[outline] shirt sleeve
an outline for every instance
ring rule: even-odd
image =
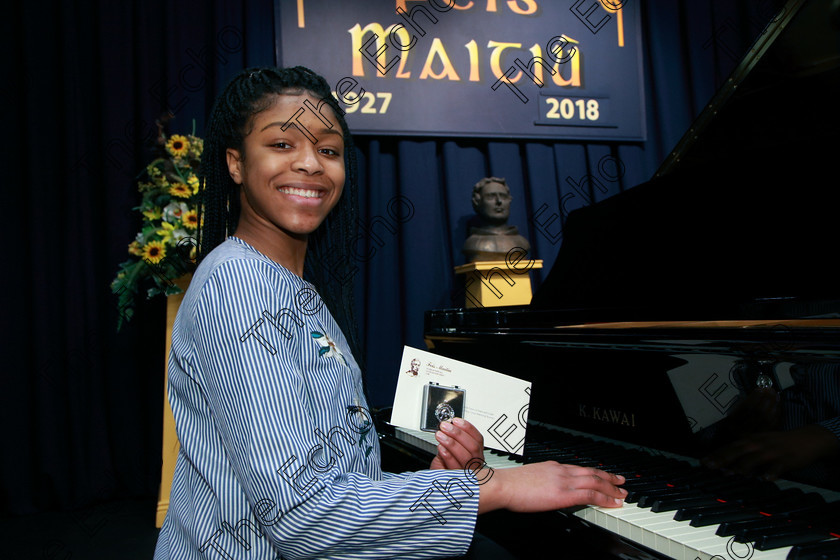
[[[840,443],[840,417],[836,417],[822,421],[816,423],[821,426],[829,430],[838,440]]]
[[[314,395],[305,370],[300,369],[302,338],[291,322],[282,322],[283,311],[293,309],[294,288],[266,263],[241,259],[222,262],[205,283],[194,307],[194,358],[204,396],[234,476],[263,535],[284,558],[430,558],[463,554],[471,541],[478,509],[479,485],[463,472],[439,470],[383,476],[380,481],[349,469],[349,459],[358,449],[347,426],[320,424],[317,406],[323,402],[323,395]],[[230,520],[234,540],[252,538],[250,525]],[[331,398],[341,399],[340,378],[319,388]]]

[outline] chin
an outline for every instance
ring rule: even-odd
[[[304,237],[316,231],[321,225],[323,221],[313,224],[296,224],[288,228],[280,226],[280,230],[281,229],[291,235],[298,237]]]

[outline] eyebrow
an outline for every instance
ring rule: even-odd
[[[343,137],[343,133],[339,132],[336,127],[328,128],[324,127],[324,128],[315,131],[316,134],[334,134]],[[269,124],[259,131],[261,132],[273,126],[279,126],[281,127],[289,121],[282,122],[278,121]],[[293,122],[290,126],[294,125],[295,127],[299,126]]]

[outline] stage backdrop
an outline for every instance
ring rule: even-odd
[[[277,18],[277,58],[285,65],[299,64],[316,68],[330,81],[339,99],[345,103],[349,126],[355,133],[403,135],[541,138],[556,139],[645,140],[642,47],[638,0],[578,0],[560,1],[534,0],[387,0],[381,1],[275,0]]]
[[[143,301],[133,321],[117,334],[117,304],[108,287],[140,225],[136,176],[150,160],[157,131],[153,121],[165,110],[175,113],[167,132],[205,134],[205,118],[218,91],[242,68],[275,63],[274,0],[83,2],[56,0],[50,4],[13,2],[0,38],[9,56],[10,76],[21,77],[7,91],[9,141],[2,155],[5,180],[6,274],[1,276],[4,316],[0,357],[5,367],[0,394],[0,423],[10,459],[0,462],[0,514],[75,508],[128,495],[149,498],[151,523],[160,474],[165,300]],[[372,406],[391,404],[403,344],[423,347],[423,311],[460,304],[452,267],[464,261],[460,253],[471,211],[468,190],[477,179],[489,174],[507,177],[515,193],[511,223],[518,225],[549,269],[562,242],[564,215],[580,205],[597,202],[648,179],[770,17],[772,0],[650,0],[638,3],[644,46],[647,142],[606,142],[463,138],[413,138],[367,134],[356,139],[361,163],[361,204],[367,244],[358,251],[372,257],[358,265],[361,334],[366,346]],[[83,557],[72,542],[58,555],[53,533],[45,531],[40,557]],[[119,512],[103,510],[108,515],[80,521],[90,528],[119,522]],[[609,20],[594,39],[615,41],[615,21]],[[544,45],[547,37],[510,39]],[[520,103],[510,91],[500,90],[493,94]],[[318,23],[314,11],[306,10],[307,26]],[[470,14],[456,11],[438,14],[441,26],[445,17]],[[413,203],[413,215],[399,201],[401,196]],[[485,10],[487,0],[475,1],[475,10]],[[568,9],[578,0],[556,0]],[[498,11],[511,4],[498,1]]]

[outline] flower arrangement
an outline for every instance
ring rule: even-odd
[[[129,260],[120,264],[120,270],[111,284],[112,292],[118,295],[119,318],[118,329],[133,316],[137,294],[144,285],[152,284],[147,290],[147,300],[159,294],[170,295],[183,291],[171,281],[195,270],[199,180],[196,174],[203,149],[203,140],[194,134],[186,135],[175,134],[167,138],[159,121],[158,157],[147,165],[137,186],[143,197],[140,206],[133,209],[143,213],[142,229],[128,246]]]

